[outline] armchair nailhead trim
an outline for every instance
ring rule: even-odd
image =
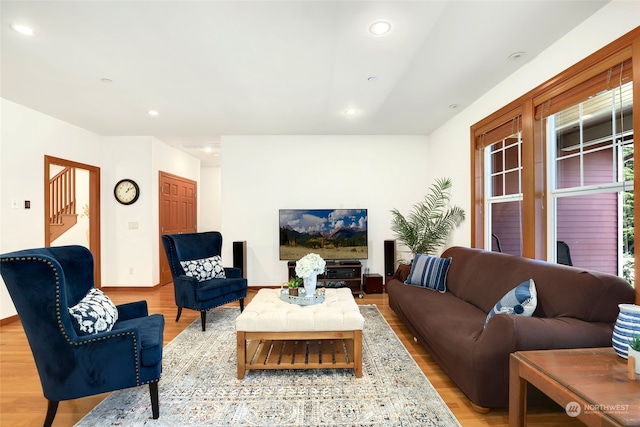
[[[61,317],[60,290],[60,278],[56,267],[49,260],[36,257],[12,257],[8,258],[0,259],[1,262],[30,261],[36,261],[45,263],[53,270],[56,286],[55,292],[56,298],[56,315],[58,326],[62,334],[69,345],[76,346],[80,346],[88,343],[92,343],[122,336],[131,336],[133,345],[133,350],[135,362],[136,380],[136,384],[139,386],[153,381],[140,382],[140,362],[136,336],[134,332],[130,331],[121,333],[117,333],[107,337],[93,338],[80,338],[79,341],[72,341],[63,326]]]

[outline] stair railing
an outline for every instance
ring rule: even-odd
[[[62,215],[67,214],[76,214],[76,195],[75,168],[71,167],[67,167],[50,179],[49,185],[50,197],[50,210],[51,214],[50,219],[50,224],[62,224]]]

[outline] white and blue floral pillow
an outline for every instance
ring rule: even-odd
[[[75,306],[68,308],[69,313],[75,321],[75,328],[78,335],[85,335],[94,334],[111,331],[118,318],[118,312],[116,307],[109,297],[100,290],[96,288],[92,288]]]
[[[532,316],[537,306],[537,292],[534,281],[533,279],[530,279],[517,286],[502,297],[491,310],[488,314],[485,321],[485,327],[491,318],[498,313],[503,313],[522,316]]]
[[[180,261],[181,264],[186,275],[195,278],[200,282],[216,278],[226,278],[224,267],[222,266],[221,257],[219,255],[208,258],[184,261]]]

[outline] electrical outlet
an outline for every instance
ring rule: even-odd
[[[133,274],[134,272],[134,271],[133,267],[130,267],[129,270],[129,274]]]

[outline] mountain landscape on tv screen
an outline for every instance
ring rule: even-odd
[[[333,260],[350,259],[367,259],[367,230],[366,226],[367,216],[366,210],[280,210],[279,242],[280,246],[280,259],[287,260],[296,260],[310,252],[318,253],[325,259]]]
[[[280,228],[280,239],[281,245],[289,245],[302,246],[311,249],[316,249],[334,247],[343,247],[366,246],[367,242],[367,233],[365,229],[359,228],[344,227],[338,228],[328,233],[315,231],[307,232],[299,232],[288,226]]]

